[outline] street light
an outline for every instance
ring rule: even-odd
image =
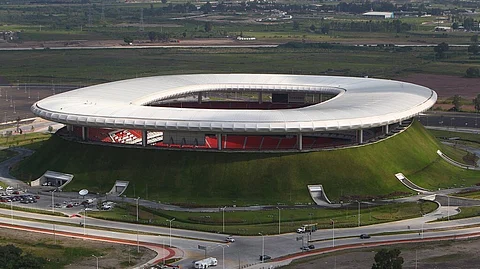
[[[332,231],[332,244],[334,248],[335,246],[335,221],[332,219],[330,219],[333,226]]]
[[[281,214],[280,209],[279,207],[275,207],[278,209],[278,234],[281,234]]]
[[[165,220],[168,221],[170,225],[169,234],[169,242],[170,240],[169,246],[172,247],[171,238],[171,228],[172,222],[176,219],[174,218],[170,219],[172,220]]]
[[[222,212],[222,231],[224,234],[225,230],[225,225],[224,216],[225,210],[227,206],[223,206],[225,207],[221,208]]]
[[[92,256],[96,258],[96,268],[98,269],[99,267],[99,258],[101,257],[98,257],[92,254]]]
[[[357,200],[356,202],[358,203],[358,227],[362,226],[361,225],[361,217],[360,213],[361,215],[360,206],[360,201]]]
[[[86,208],[87,208],[85,205],[84,210],[84,229],[83,234],[86,235],[86,221],[87,213],[85,212],[87,212]]]
[[[11,223],[13,226],[13,199],[10,200],[11,208]]]
[[[56,189],[52,191],[52,212],[55,213],[54,204],[54,192],[58,189]]]
[[[224,251],[225,247],[229,247],[229,245],[217,245],[221,247],[222,247],[222,269],[225,269],[225,256]]]
[[[136,214],[137,212],[136,219],[136,225],[137,235],[136,233],[137,241],[137,253],[139,253],[139,229],[138,225],[139,219],[139,201],[140,197],[137,197],[136,202]]]
[[[264,235],[261,233],[257,233],[262,236],[262,258],[261,256],[262,260],[261,258],[262,263],[264,263]]]

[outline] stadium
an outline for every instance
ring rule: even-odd
[[[291,151],[307,151],[336,148],[375,142],[407,126],[411,118],[433,106],[438,97],[433,90],[421,86],[403,82],[377,79],[328,76],[287,75],[269,74],[197,74],[148,77],[120,81],[91,86],[55,95],[36,102],[31,109],[34,114],[45,119],[67,125],[60,133],[81,141],[164,149],[217,151],[263,151],[268,152]]]

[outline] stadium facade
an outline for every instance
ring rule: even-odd
[[[175,149],[227,151],[306,151],[362,144],[378,140],[401,128],[413,117],[433,106],[437,99],[436,92],[425,87],[398,81],[364,78],[268,74],[197,74],[139,78],[108,83],[82,88],[48,97],[35,103],[31,109],[34,114],[48,120],[65,124],[64,134],[82,141],[136,145],[140,147],[151,147]]]

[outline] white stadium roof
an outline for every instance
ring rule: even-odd
[[[113,128],[184,131],[252,133],[289,133],[360,129],[380,126],[408,119],[430,108],[438,98],[434,91],[425,87],[403,82],[366,78],[359,78],[332,76],[315,76],[268,74],[198,74],[188,75],[160,76],[132,79],[91,86],[51,96],[35,103],[31,108],[34,114],[48,120],[72,125]],[[162,107],[146,106],[146,104],[187,93],[221,91],[235,91],[291,92],[338,93],[337,96],[325,102],[295,109],[263,110],[241,110]]]

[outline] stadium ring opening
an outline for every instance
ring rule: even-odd
[[[437,99],[437,94],[432,90],[422,86],[398,81],[367,78],[269,74],[195,74],[187,75],[158,76],[125,80],[91,86],[70,91],[48,97],[37,102],[31,108],[32,112],[39,117],[67,125],[57,133],[64,136],[86,142],[168,149],[226,151],[307,151],[349,146],[372,142],[394,133],[408,125],[412,118],[433,106]]]

